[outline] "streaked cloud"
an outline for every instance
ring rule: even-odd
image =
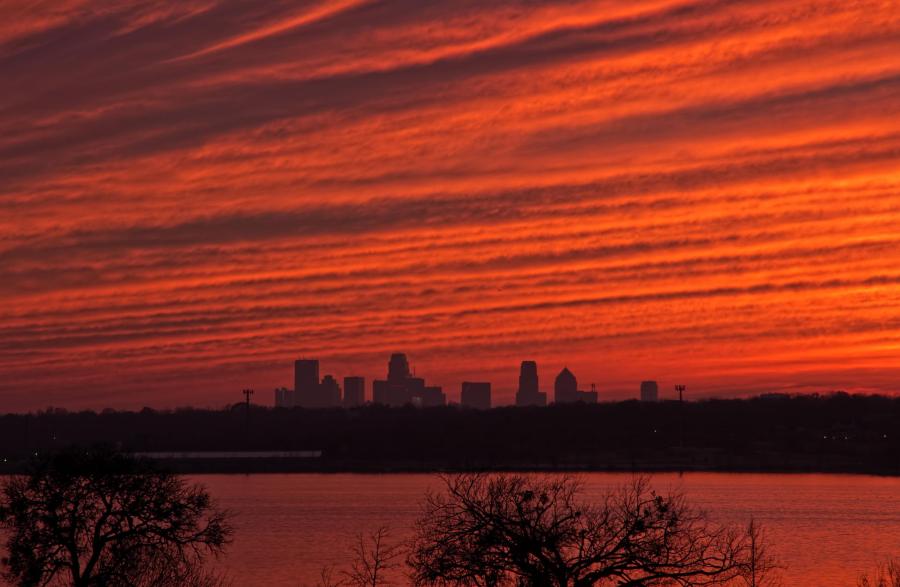
[[[511,399],[519,360],[538,359],[547,386],[564,363],[607,398],[633,396],[641,378],[686,382],[697,395],[836,389],[895,392],[900,333],[900,10],[885,0],[722,1],[710,0],[432,2],[348,0],[293,2],[193,0],[172,5],[152,2],[0,2],[0,179],[0,411],[63,406],[221,405],[249,385],[264,390],[290,382],[290,361],[298,354],[319,356],[330,373],[381,376],[388,352],[406,350],[421,373],[455,393],[462,378],[491,378],[500,401]]]

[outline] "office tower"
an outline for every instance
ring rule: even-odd
[[[404,353],[395,353],[391,355],[388,365],[388,381],[401,383],[411,377],[408,360]]]
[[[554,401],[557,403],[573,403],[579,401],[577,384],[577,380],[573,373],[565,366],[556,378],[554,386]]]
[[[536,362],[532,361],[523,361],[520,368],[519,387],[516,396],[516,405],[521,407],[530,406],[546,406],[546,394],[539,391],[537,367]]]
[[[412,403],[419,403],[424,406],[425,382],[423,378],[413,377],[408,377],[404,380],[389,380],[390,386],[390,405],[401,406]],[[420,402],[413,402],[413,398],[419,398]]]
[[[421,393],[422,407],[441,407],[446,405],[446,396],[443,392],[441,386],[425,386]]]
[[[373,403],[380,405],[390,405],[389,400],[389,385],[387,380],[373,380]]]
[[[656,402],[659,398],[658,385],[656,381],[642,381],[640,388],[640,395],[641,401],[650,402]]]
[[[365,378],[357,376],[349,376],[344,378],[344,389],[343,406],[347,408],[362,406],[365,402]]]
[[[411,370],[406,355],[402,353],[393,353],[388,363],[388,375],[386,380],[373,380],[373,403],[397,407],[408,405],[413,405],[425,407],[434,407],[446,404],[446,397],[440,387],[426,386],[424,378],[412,377]]]
[[[488,382],[463,382],[461,392],[461,405],[470,408],[487,410],[491,408],[491,384]]]
[[[578,390],[577,380],[573,373],[565,367],[559,374],[555,381],[554,389],[555,395],[553,400],[557,403],[575,403],[596,404],[598,395],[593,385],[591,391],[584,391]]]
[[[312,360],[300,359],[295,362],[295,377],[294,379],[295,405],[303,407],[317,407],[317,393],[319,386],[319,364],[318,360]]]
[[[331,375],[326,375],[322,380],[316,394],[315,407],[321,407],[325,408],[332,407],[337,407],[341,405],[341,392],[340,387],[336,379]]]
[[[539,393],[539,385],[536,361],[522,361],[520,369],[518,392],[522,394],[535,394]]]

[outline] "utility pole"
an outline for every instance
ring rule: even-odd
[[[678,392],[679,398],[680,426],[680,448],[684,448],[684,401],[683,396],[686,386],[680,384],[675,386],[675,390]]]
[[[255,393],[253,389],[244,389],[242,392],[246,399],[245,408],[245,442],[249,447],[249,434],[250,418],[251,396]]]

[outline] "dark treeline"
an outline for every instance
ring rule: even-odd
[[[558,405],[545,408],[502,407],[483,412],[452,407],[425,409],[370,406],[356,409],[313,410],[252,407],[248,415],[243,404],[221,411],[189,409],[129,412],[70,412],[47,410],[31,415],[7,415],[0,418],[0,465],[9,469],[29,454],[75,445],[86,446],[104,442],[129,451],[259,451],[322,450],[321,458],[254,463],[257,470],[339,470],[534,469],[843,471],[900,474],[900,398],[838,394],[687,402],[642,403],[635,401],[589,405]],[[175,463],[184,470],[236,470],[248,464],[221,461],[214,463]]]

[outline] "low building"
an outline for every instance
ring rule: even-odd
[[[422,407],[440,407],[446,405],[446,396],[443,392],[441,386],[427,386],[422,390],[421,397]]]
[[[295,391],[284,387],[274,389],[275,402],[275,406],[278,407],[291,408],[296,406]]]
[[[461,406],[470,408],[486,410],[491,408],[491,384],[488,382],[463,382],[461,390]]]
[[[343,379],[344,384],[343,397],[343,407],[348,408],[362,406],[365,402],[365,378],[358,376],[348,376]]]
[[[643,381],[640,386],[640,400],[646,402],[655,402],[659,401],[659,391],[657,381]]]

